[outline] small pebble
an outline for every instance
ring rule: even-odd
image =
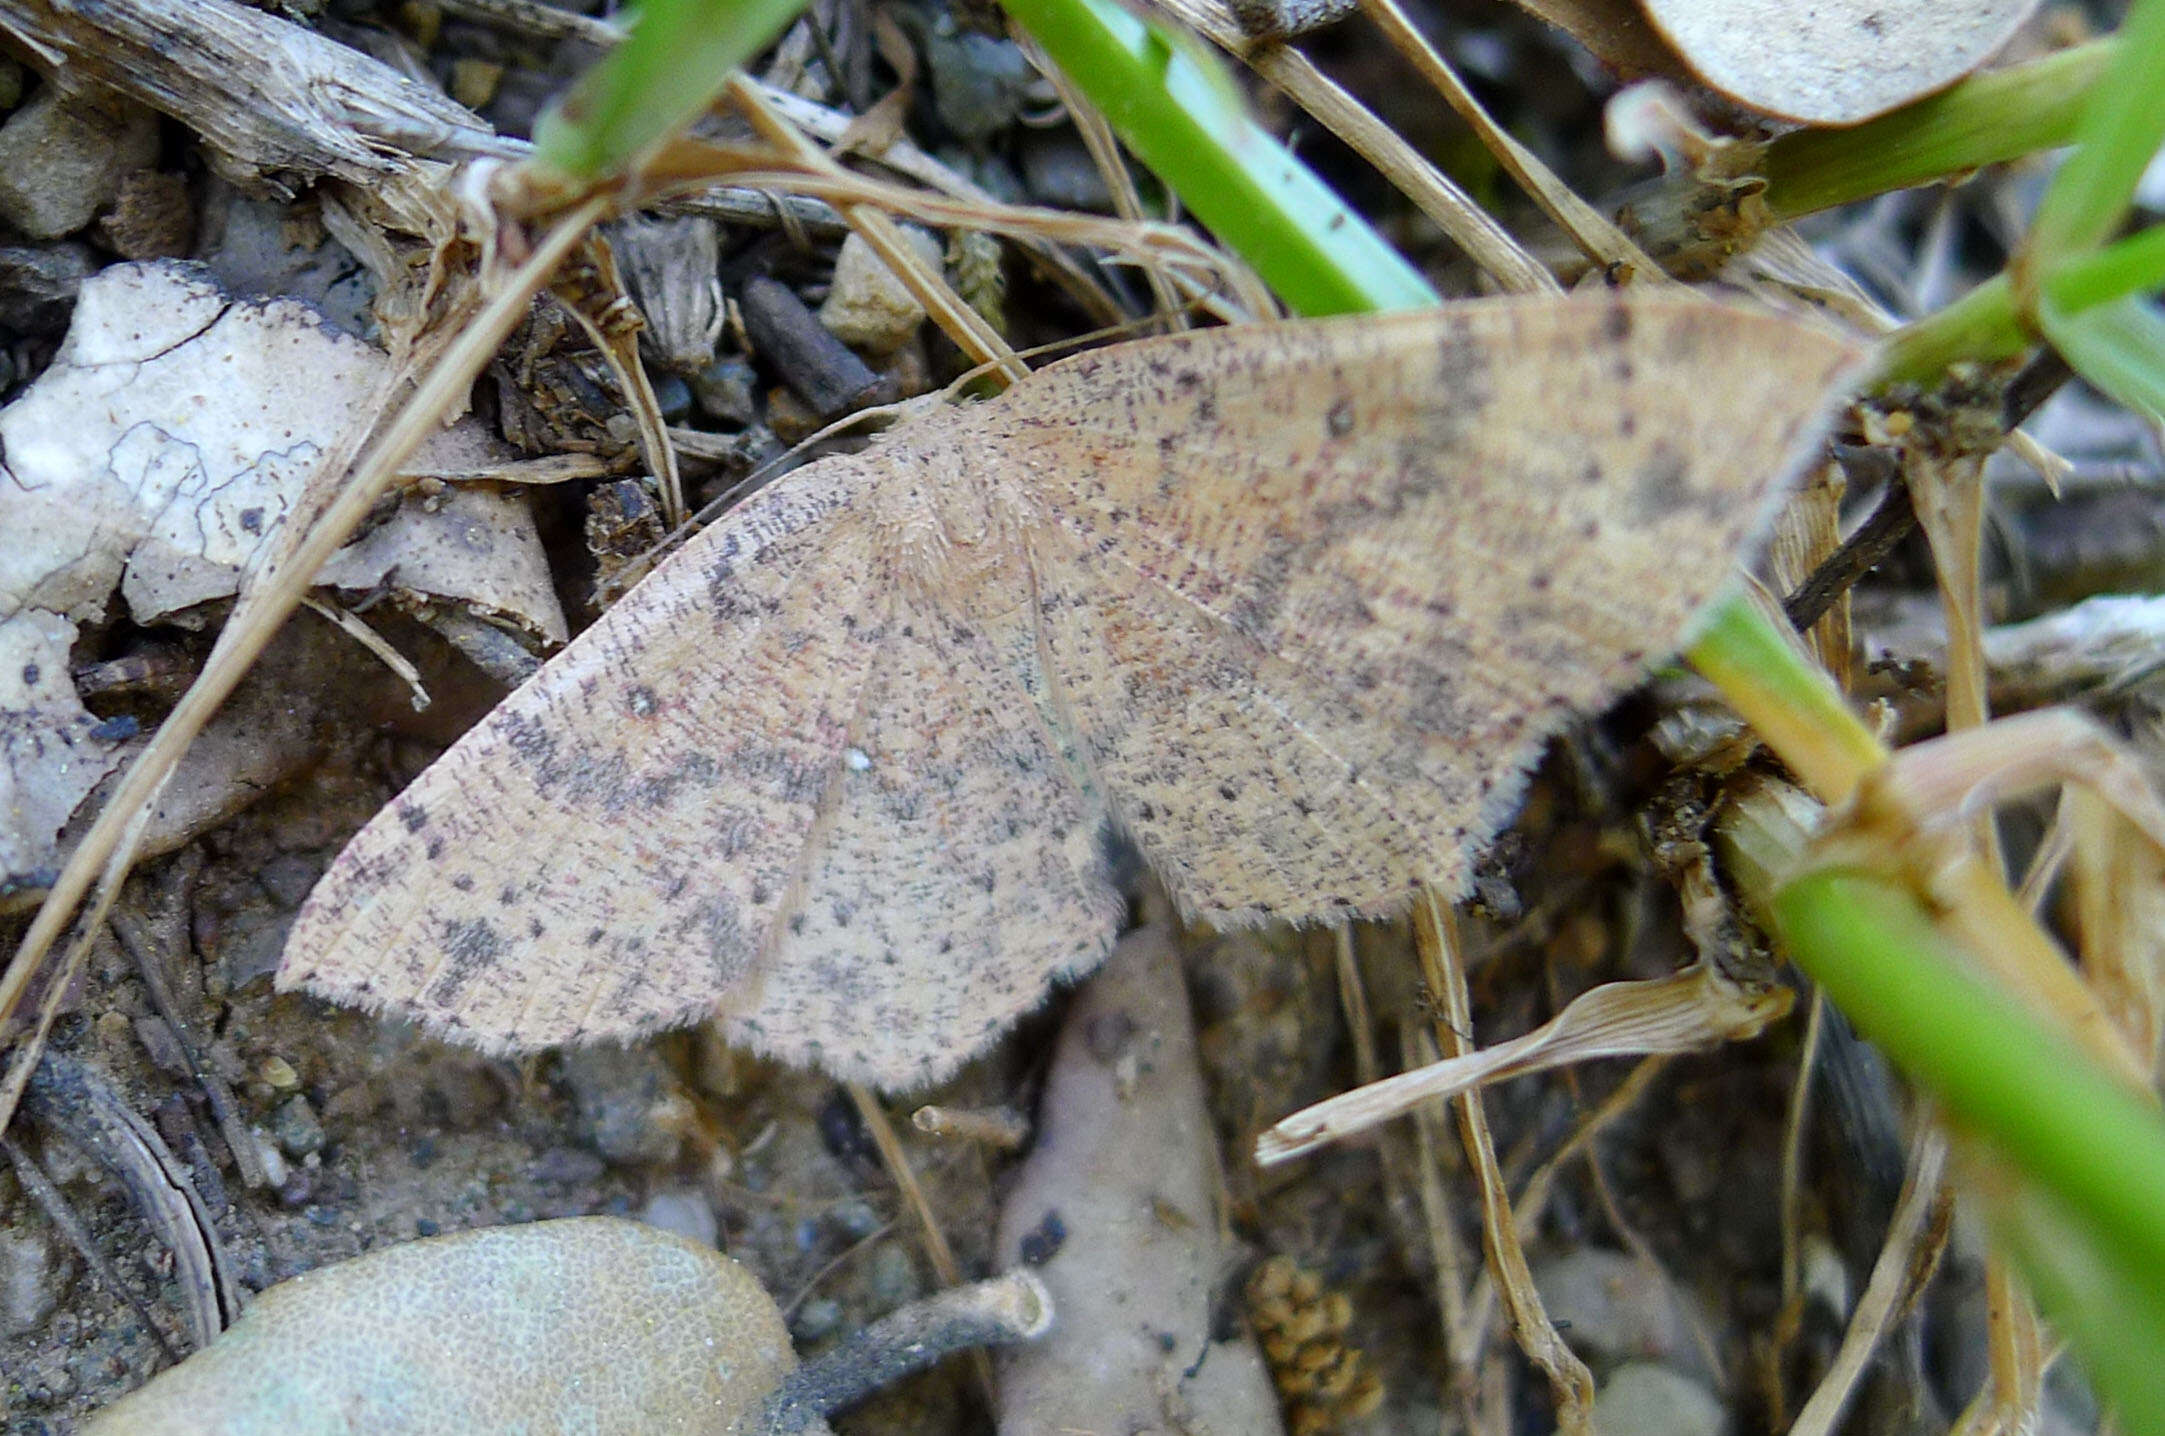
[[[790,1323],[791,1334],[800,1342],[815,1341],[833,1332],[841,1325],[843,1314],[840,1303],[831,1298],[816,1297],[804,1302]]]
[[[1052,1260],[1065,1243],[1067,1235],[1065,1223],[1058,1210],[1050,1210],[1037,1226],[1023,1236],[1019,1245],[1019,1254],[1024,1262],[1033,1266],[1041,1266]]]
[[[719,1221],[712,1204],[702,1195],[694,1191],[681,1189],[655,1193],[646,1201],[637,1218],[648,1225],[674,1233],[704,1247],[718,1248],[720,1239]]]
[[[168,1075],[178,1077],[187,1076],[191,1070],[186,1053],[169,1025],[161,1017],[146,1015],[134,1019],[133,1025],[136,1037],[154,1066]]]
[[[529,1169],[534,1181],[567,1185],[578,1185],[594,1181],[604,1174],[607,1165],[602,1158],[589,1149],[554,1146],[540,1154]]]
[[[1605,1436],[1722,1436],[1728,1429],[1727,1411],[1715,1395],[1700,1383],[1656,1363],[1632,1362],[1615,1369],[1597,1393],[1593,1411],[1593,1426]]]
[[[57,1258],[48,1240],[26,1231],[12,1233],[0,1232],[0,1335],[17,1336],[36,1331],[46,1323],[67,1288],[66,1260]]]
[[[836,1208],[831,1216],[838,1228],[851,1240],[861,1240],[880,1230],[884,1223],[876,1209],[868,1202],[861,1200],[851,1200]]]
[[[503,79],[503,66],[490,61],[471,57],[463,57],[453,61],[448,89],[452,98],[469,109],[479,112],[494,100]]]
[[[592,1146],[611,1162],[630,1165],[664,1165],[674,1162],[682,1146],[682,1129],[674,1119],[674,1078],[660,1056],[650,1047],[621,1048],[597,1046],[567,1050],[560,1056],[560,1069],[577,1102],[582,1122]]]
[[[81,285],[97,264],[88,246],[74,240],[48,244],[0,246],[0,324],[25,335],[58,336],[66,330]]]
[[[115,1050],[128,1041],[132,1030],[132,1022],[126,1013],[115,1010],[108,1010],[99,1014],[92,1024],[99,1043],[109,1050]]]
[[[256,872],[256,881],[273,900],[286,910],[297,910],[315,884],[322,871],[321,863],[291,854],[271,859]]]
[[[1016,43],[973,30],[961,30],[948,19],[925,36],[922,49],[931,74],[936,114],[954,136],[966,142],[983,141],[1009,128],[1021,112],[1034,72]]]
[[[98,231],[107,244],[125,260],[143,260],[184,257],[192,246],[196,224],[194,204],[186,181],[182,175],[145,168],[123,176],[110,209],[101,218]]]
[[[711,420],[745,426],[752,424],[757,418],[757,375],[750,362],[740,356],[720,357],[688,377],[688,385],[699,411]]]
[[[399,23],[407,33],[424,51],[433,49],[441,32],[443,13],[439,6],[424,0],[407,0],[399,6],[398,15]]]
[[[1568,1322],[1573,1348],[1598,1364],[1650,1359],[1670,1363],[1696,1377],[1706,1377],[1703,1360],[1678,1301],[1691,1301],[1633,1256],[1588,1245],[1537,1261],[1531,1275],[1547,1309],[1559,1323]]]
[[[307,1206],[317,1195],[316,1174],[304,1168],[285,1169],[282,1179],[276,1184],[278,1200],[283,1207],[289,1210],[296,1210]]]
[[[1113,208],[1112,196],[1103,175],[1079,138],[1066,131],[1025,131],[1020,144],[1022,176],[1030,198],[1037,204],[1094,213],[1110,213]]]
[[[259,1132],[251,1132],[269,1184],[272,1188],[280,1190],[283,1199],[283,1190],[286,1186],[290,1169],[283,1153],[274,1142],[266,1138]]]
[[[324,1130],[306,1096],[296,1094],[280,1105],[273,1117],[273,1130],[281,1149],[295,1159],[320,1151],[326,1140]]]
[[[854,232],[845,238],[836,261],[830,292],[817,313],[822,325],[843,342],[879,355],[891,351],[913,335],[926,318],[925,308],[863,238]],[[925,231],[904,227],[911,245],[936,274],[943,260],[938,242]]]
[[[288,1092],[297,1090],[300,1084],[299,1075],[288,1060],[274,1053],[265,1059],[258,1068],[258,1074],[262,1081],[275,1091]]]
[[[664,420],[673,424],[680,424],[689,417],[694,404],[693,392],[689,384],[681,377],[672,374],[659,377],[653,385],[657,405]]]
[[[48,86],[12,114],[0,129],[0,218],[31,239],[53,239],[82,230],[115,199],[124,175],[151,165],[158,147],[158,125],[153,112],[128,103],[109,108],[70,102],[57,90]]]
[[[879,1246],[870,1263],[866,1280],[867,1294],[883,1309],[899,1306],[915,1298],[921,1289],[914,1261],[906,1248],[896,1242]]]

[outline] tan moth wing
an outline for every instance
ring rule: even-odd
[[[534,1047],[588,1033],[619,1035],[704,1017],[718,996],[751,975],[757,952],[792,887],[881,643],[891,599],[863,510],[872,476],[846,460],[829,466],[824,484],[771,487],[702,535],[477,725],[356,836],[310,896],[288,941],[279,981],[374,1005],[397,1005],[434,1028],[496,1048]]]
[[[1540,743],[1569,716],[1615,696],[1666,655],[1770,513],[1781,479],[1823,431],[1831,389],[1859,352],[1833,334],[1684,295],[1460,304],[1435,312],[1279,328],[1269,352],[1217,339],[1220,330],[1082,356],[1033,379],[1029,405],[988,410],[988,447],[1019,461],[1043,522],[1032,528],[1051,671],[1116,817],[1188,912],[1224,925],[1400,911],[1421,882],[1461,894],[1472,853],[1511,816]]]
[[[355,837],[307,902],[290,937],[279,982],[413,1015],[429,1027],[493,1049],[525,1049],[585,1038],[627,1037],[720,1014],[733,1039],[842,1074],[899,1085],[952,1067],[1042,1000],[1048,983],[1101,959],[1124,911],[1105,812],[1043,721],[1027,567],[1011,517],[959,466],[965,450],[937,423],[896,436],[872,458],[833,459],[786,476],[696,538],[451,749]]]
[[[641,1033],[719,1013],[729,1035],[775,1055],[893,1087],[941,1077],[1109,946],[1123,907],[1108,857],[1114,825],[1132,834],[1187,908],[1229,922],[1389,911],[1422,880],[1462,887],[1470,851],[1507,817],[1542,736],[1661,657],[1766,511],[1779,471],[1820,431],[1826,392],[1856,351],[1819,331],[1678,297],[1464,304],[1422,314],[1199,333],[1123,346],[1053,366],[992,403],[911,423],[870,453],[798,469],[697,537],[449,752],[353,840],[297,919],[279,981],[413,1014],[429,1026],[496,1049]]]

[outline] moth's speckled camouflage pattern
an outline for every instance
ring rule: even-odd
[[[312,895],[292,933],[280,982],[416,1016],[432,1029],[497,1050],[633,1036],[719,1014],[731,1039],[889,1088],[941,1078],[1108,949],[1124,909],[1112,872],[1116,833],[1130,836],[1189,913],[1222,925],[1389,914],[1424,880],[1457,893],[1473,852],[1510,815],[1543,737],[1662,658],[1768,514],[1780,480],[1823,431],[1833,386],[1859,351],[1822,330],[1677,294],[1463,303],[1421,313],[1201,332],[1122,345],[1051,366],[995,401],[914,421],[865,454],[816,462],[776,482],[696,538],[438,761],[355,838]]]

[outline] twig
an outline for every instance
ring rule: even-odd
[[[415,665],[365,622],[351,611],[309,595],[303,595],[302,604],[351,639],[380,662],[409,687],[411,694],[411,704],[416,712],[425,711],[432,703]]]
[[[898,1136],[876,1096],[861,1083],[850,1083],[846,1088],[907,1207],[919,1225],[928,1258],[943,1285],[957,1288],[961,1283],[961,1270],[951,1247],[915,1175]],[[982,1351],[974,1351],[973,1364],[989,1409],[997,1410],[997,1396],[991,1363]]]
[[[137,1210],[171,1252],[187,1325],[197,1349],[209,1344],[240,1311],[240,1292],[211,1219],[185,1168],[151,1126],[127,1106],[100,1071],[80,1060],[48,1053],[31,1085],[26,1104],[37,1120],[95,1156],[127,1189]]]
[[[1561,293],[1561,287],[1552,274],[1477,202],[1388,125],[1295,48],[1273,41],[1253,42],[1219,0],[1156,0],[1157,6],[1239,58],[1365,160],[1402,193],[1506,293]]]
[[[1036,41],[1011,18],[1008,24],[1009,34],[1022,48],[1030,63],[1053,84],[1089,155],[1106,184],[1117,216],[1136,224],[1145,219],[1139,195],[1110,123]],[[1172,328],[1186,328],[1186,310],[1175,295],[1170,280],[1158,264],[1145,265],[1145,274],[1164,322]]]
[[[1002,1151],[1016,1151],[1028,1142],[1032,1129],[1028,1118],[1011,1108],[952,1108],[927,1104],[918,1108],[912,1114],[912,1125],[918,1130],[934,1136],[968,1140]]]
[[[1494,121],[1440,53],[1435,49],[1394,0],[1361,0],[1361,8],[1391,43],[1474,130],[1479,139],[1534,202],[1571,236],[1585,254],[1615,279],[1664,284],[1670,278],[1639,246],[1562,182],[1541,159]]]
[[[1915,1295],[1921,1291],[1936,1264],[1937,1246],[1931,1248],[1935,1261],[1919,1267],[1920,1245],[1935,1228],[1943,1228],[1950,1218],[1950,1195],[1943,1180],[1948,1145],[1944,1136],[1934,1130],[1922,1137],[1883,1245],[1833,1362],[1790,1428],[1790,1436],[1825,1436],[1834,1430],[1875,1349]]]
[[[1481,1093],[1476,1088],[1455,1096],[1463,1142],[1473,1164],[1483,1206],[1484,1247],[1521,1350],[1547,1376],[1556,1399],[1560,1428],[1570,1436],[1592,1436],[1591,1413],[1594,1389],[1590,1371],[1561,1338],[1534,1287],[1498,1163]],[[1416,945],[1425,984],[1441,999],[1442,1009],[1434,1028],[1439,1049],[1449,1057],[1465,1055],[1471,1048],[1472,1015],[1463,969],[1458,957],[1455,921],[1435,893],[1424,890],[1414,909]]]
[[[1836,601],[1884,559],[1916,526],[1917,520],[1906,483],[1896,480],[1889,483],[1874,511],[1849,538],[1781,603],[1784,615],[1799,632],[1807,631],[1833,606]]]
[[[928,267],[889,214],[866,204],[845,204],[841,209],[847,221],[973,363],[995,365],[1005,382],[1012,382],[1027,373],[997,330],[957,295],[942,275]],[[778,117],[760,90],[742,76],[735,76],[725,92],[767,140],[813,171],[839,177],[845,174],[841,167]]]
[[[158,944],[144,930],[140,919],[127,912],[113,914],[111,930],[133,960],[155,1010],[171,1030],[194,1077],[208,1099],[211,1110],[245,1186],[255,1189],[269,1188],[271,1181],[254,1137],[240,1113],[225,1078],[203,1058],[193,1022],[183,1015],[165,976]]]
[[[792,1371],[769,1399],[750,1429],[764,1436],[797,1436],[831,1413],[843,1410],[895,1381],[968,1347],[983,1362],[983,1347],[1033,1339],[1050,1329],[1054,1315],[1050,1296],[1037,1276],[1019,1269],[987,1281],[952,1289],[906,1306],[860,1330],[832,1350]]]
[[[155,1318],[152,1307],[123,1282],[67,1199],[36,1162],[14,1139],[0,1136],[0,1148],[10,1157],[20,1185],[81,1257],[100,1283],[132,1308],[138,1320],[169,1360],[178,1363],[183,1356]]]

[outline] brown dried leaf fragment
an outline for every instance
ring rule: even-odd
[[[1983,64],[2013,36],[2036,7],[2036,0],[1961,0],[1957,3],[1887,4],[1879,0],[1825,0],[1805,7],[1765,0],[1642,0],[1654,26],[1708,86],[1744,105],[1776,117],[1814,125],[1855,125],[1949,85]]]
[[[1509,817],[1540,742],[1572,712],[1610,698],[1664,653],[1767,514],[1778,479],[1821,431],[1828,393],[1858,350],[1823,331],[1678,295],[1468,302],[1429,312],[1181,334],[1083,355],[1022,381],[1004,399],[907,423],[874,450],[797,469],[703,532],[433,766],[348,846],[296,921],[279,981],[414,1016],[433,1029],[497,1050],[639,1034],[719,1013],[730,1036],[779,1057],[896,1088],[944,1076],[1108,947],[1123,913],[1112,848],[1127,833],[1190,913],[1222,926],[1399,911],[1423,880],[1457,893],[1473,851]]]

